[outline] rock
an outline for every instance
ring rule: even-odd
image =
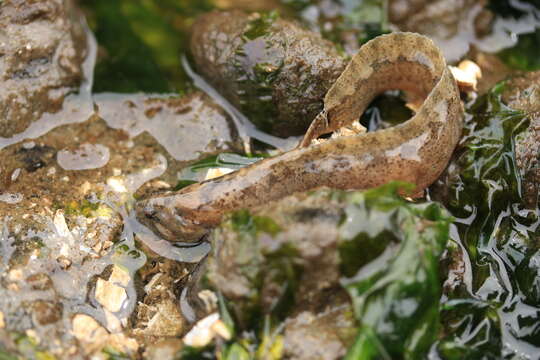
[[[100,278],[96,281],[95,295],[96,299],[104,308],[113,313],[120,311],[124,303],[127,299],[127,295],[125,290],[123,287],[116,285],[112,280],[106,281]]]
[[[523,112],[530,118],[530,124],[526,131],[520,135],[516,142],[515,149],[516,163],[522,179],[523,198],[526,205],[531,208],[536,208],[538,205],[540,190],[540,71],[536,71],[517,76],[509,80],[505,87],[505,91],[503,94],[503,99],[510,107]]]
[[[225,12],[210,12],[198,18],[192,28],[191,49],[198,71],[223,95],[243,112],[261,129],[280,136],[301,135],[322,108],[324,95],[340,74],[346,64],[332,43],[321,38],[319,34],[306,30],[297,23],[281,18],[274,13],[266,14],[253,13],[248,15],[240,11],[229,11]]]
[[[127,336],[123,333],[116,333],[110,335],[108,339],[107,346],[120,352],[127,354],[129,358],[136,358],[136,354],[138,354],[139,346],[138,342],[134,339]]]
[[[482,77],[482,73],[480,68],[477,64],[470,60],[461,61],[457,67],[451,66],[449,67],[458,85],[460,91],[465,92],[470,92],[477,91],[477,87],[478,81]]]
[[[108,281],[113,283],[118,284],[124,287],[127,287],[129,283],[132,279],[129,273],[124,269],[123,269],[116,265],[114,265],[110,276]]]
[[[83,77],[81,65],[86,55],[86,37],[80,16],[71,1],[51,0],[28,1],[22,0],[5,0],[0,3],[0,84],[0,137],[9,137],[24,130],[33,122],[38,120],[44,112],[54,113],[61,109],[64,97],[77,89]]]
[[[342,356],[356,334],[354,318],[348,296],[340,284],[340,270],[338,244],[341,238],[339,226],[344,216],[345,203],[325,190],[309,194],[298,194],[258,207],[249,213],[245,212],[236,213],[213,232],[210,238],[213,242],[214,254],[207,259],[207,279],[211,285],[226,297],[230,310],[241,327],[252,320],[253,313],[258,315],[272,313],[279,307],[279,316],[285,316],[284,351],[286,358],[301,359],[336,359]]]
[[[41,325],[46,325],[54,323],[61,319],[62,315],[62,304],[50,302],[46,301],[38,300],[32,303],[32,308],[36,321]]]
[[[234,125],[228,115],[205,94],[198,90],[184,96],[170,95],[159,96],[145,95],[99,94],[94,96],[95,101],[99,108],[99,116],[105,120],[110,127],[124,129],[132,138],[146,131],[154,137],[167,151],[176,160],[185,162],[195,160],[227,150],[235,149],[241,151],[241,148]]]
[[[176,356],[182,347],[182,342],[178,339],[168,339],[160,342],[148,345],[144,354],[144,359],[155,360],[173,360],[177,358]]]
[[[388,5],[389,11],[389,19],[399,30],[415,32],[430,36],[441,49],[449,62],[459,61],[472,48],[488,53],[496,53],[502,50],[516,45],[518,35],[534,32],[540,23],[534,5],[526,2],[475,0],[390,0]]]
[[[126,290],[131,280],[129,273],[116,265],[113,265],[111,273],[108,280],[100,278],[97,279],[95,287],[95,298],[105,309],[112,313],[119,312],[128,298]]]
[[[72,323],[72,328],[73,334],[80,342],[94,345],[94,347],[99,348],[102,344],[106,342],[108,335],[107,330],[100,325],[96,320],[89,316],[84,314],[78,314],[73,317]],[[91,348],[87,348],[87,350],[92,350]]]
[[[197,322],[188,333],[184,336],[183,341],[185,345],[192,347],[203,348],[212,342],[215,338],[220,336],[226,340],[230,340],[231,334],[227,327],[220,319],[219,313],[212,313]]]
[[[505,79],[515,72],[515,70],[513,70],[503,63],[497,55],[485,53],[474,49],[470,51],[470,57],[480,68],[483,76],[479,79],[477,88],[479,94],[485,94],[499,82]]]
[[[163,337],[184,335],[187,321],[180,311],[178,299],[185,283],[178,280],[188,276],[197,264],[183,264],[167,259],[167,266],[161,266],[163,260],[140,242],[136,246],[128,229],[129,210],[137,190],[155,190],[157,183],[162,188],[174,187],[178,180],[177,173],[192,161],[226,150],[233,150],[237,143],[226,114],[205,95],[197,91],[185,97],[172,96],[123,95],[116,98],[97,95],[99,112],[84,122],[60,126],[44,135],[4,147],[0,152],[0,270],[6,275],[0,285],[0,310],[3,314],[6,332],[21,333],[35,331],[45,349],[56,348],[58,358],[74,358],[73,354],[92,354],[106,345],[118,344],[117,351],[132,352],[140,345],[125,335],[130,329],[150,344]],[[80,342],[66,327],[69,323],[58,319],[69,319],[89,308],[93,309],[90,315],[101,324],[95,336],[80,335],[86,339]],[[138,286],[149,289],[147,293],[137,291],[131,277],[149,256],[151,273],[138,276]],[[107,334],[102,344],[103,331],[120,334]]]
[[[26,278],[26,282],[30,284],[33,290],[40,290],[42,291],[50,289],[53,285],[53,284],[50,278],[47,274],[43,273],[36,273],[38,274],[33,274],[29,276]]]
[[[148,323],[126,322],[129,316],[140,320],[137,303],[144,300],[129,278],[145,261],[148,249],[130,242],[121,233],[126,228],[129,209],[135,191],[147,182],[152,186],[152,180],[169,187],[176,185],[178,171],[185,167],[188,161],[177,161],[145,130],[130,138],[129,127],[110,128],[99,116],[93,116],[85,122],[60,126],[42,136],[5,147],[0,152],[0,271],[6,275],[0,285],[0,310],[4,315],[5,331],[15,334],[32,330],[40,337],[43,349],[56,348],[58,358],[74,358],[72,350],[81,355],[101,350],[98,338],[87,337],[84,347],[71,332],[66,321],[57,321],[58,317],[68,319],[90,308],[92,317],[108,330],[123,332],[113,338],[108,336],[107,341],[115,341],[130,351],[139,345],[123,334],[131,329],[145,328]],[[185,103],[169,96],[149,102],[148,106],[131,110],[130,114],[137,118],[137,126],[148,128],[147,122],[156,120],[160,111],[173,121],[175,112],[179,111],[186,115],[180,123],[200,122],[206,116],[213,116],[213,132],[207,129],[198,145],[186,150],[186,156],[205,157],[205,149],[229,149],[229,142],[222,142],[221,128],[230,134],[226,116],[214,105],[207,106],[200,93]],[[178,299],[183,285],[175,281],[190,273],[183,265],[176,265],[180,268],[171,275],[166,285],[161,287],[148,303],[156,309],[146,321],[159,312],[148,334],[153,341],[161,336],[183,336],[186,322],[179,310]],[[101,158],[94,159],[93,164],[82,169],[59,164],[59,151],[74,153],[83,144],[92,144],[94,149],[108,148],[108,157],[106,162]],[[125,102],[119,102],[116,107],[109,103],[110,109],[127,109]],[[141,278],[139,286],[144,287],[153,276]],[[144,111],[154,108],[154,117],[147,117]],[[199,115],[186,116],[201,108]],[[97,288],[97,304],[93,292]],[[191,139],[200,139],[191,132]],[[122,303],[126,306],[116,313]],[[112,266],[113,262],[122,266]]]
[[[281,281],[276,282],[267,270],[273,267],[274,258],[266,259],[282,247],[290,247],[295,250],[282,255],[283,261],[295,264],[302,268],[302,291],[298,290],[299,299],[305,299],[327,287],[333,287],[339,280],[337,245],[339,238],[338,224],[343,215],[343,208],[339,202],[327,198],[324,194],[310,196],[303,194],[287,197],[279,201],[275,201],[255,209],[253,213],[256,218],[254,228],[256,235],[247,236],[249,230],[243,228],[243,222],[253,220],[247,213],[239,213],[214,231],[211,238],[215,249],[220,249],[208,260],[208,280],[228,298],[235,301],[235,307],[241,308],[254,297],[260,295],[263,308],[270,307],[275,301],[274,289],[278,289],[283,285]],[[252,284],[259,276],[263,276],[260,286]],[[260,294],[252,293],[258,287]],[[242,309],[237,311],[242,316]]]
[[[135,340],[128,337],[122,333],[113,334],[109,334],[106,329],[101,326],[96,320],[89,316],[84,314],[76,314],[72,320],[72,330],[73,334],[82,345],[87,355],[92,354],[98,356],[106,346],[111,351],[117,351],[125,353],[133,358],[138,349],[138,344]]]
[[[148,308],[149,315],[149,319],[144,330],[136,333],[156,337],[173,337],[182,335],[182,334],[185,329],[185,320],[180,312],[178,304],[171,299],[165,299]]]
[[[483,35],[489,31],[493,14],[486,8],[487,0],[437,0],[433,1],[425,0],[389,0],[389,20],[402,31],[417,32],[431,37],[440,46],[448,61],[457,61],[469,50],[469,42],[474,42],[478,36]]]
[[[287,320],[285,327],[284,338],[284,354],[287,359],[299,359],[332,360],[343,358],[347,350],[344,343],[351,343],[356,335],[356,328],[353,326],[354,322],[351,307],[346,305],[346,298],[337,300],[333,299],[330,300],[325,311],[318,313],[314,313],[310,311],[303,311]],[[345,300],[342,304],[338,303]]]
[[[188,329],[189,324],[181,311],[180,299],[181,293],[189,279],[189,276],[196,264],[190,264],[178,262],[163,258],[152,254],[152,251],[147,251],[150,260],[138,273],[140,277],[146,284],[144,288],[144,294],[138,304],[136,310],[136,324],[134,327],[134,334],[140,337],[148,338],[147,345],[155,344],[155,339],[162,337],[175,337],[182,336]]]

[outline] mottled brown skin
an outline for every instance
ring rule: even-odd
[[[364,189],[378,186],[393,180],[407,181],[416,184],[416,189],[421,190],[436,180],[447,164],[460,136],[462,125],[463,110],[457,86],[438,48],[426,37],[411,33],[395,33],[381,36],[365,44],[353,59],[325,97],[325,109],[313,122],[301,145],[296,149],[259,162],[230,174],[187,187],[175,193],[164,194],[139,202],[137,206],[139,219],[170,241],[189,241],[198,238],[220,222],[223,214],[232,210],[256,206],[298,192],[325,186],[340,189]],[[311,140],[348,124],[358,118],[375,96],[389,89],[401,89],[407,93],[411,102],[421,105],[417,113],[405,123],[384,130],[353,136],[330,139],[318,144],[311,144]]]

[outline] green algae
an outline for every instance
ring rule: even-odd
[[[254,19],[248,23],[246,29],[243,34],[248,40],[253,40],[260,37],[267,35],[271,29],[272,24],[278,19],[279,15],[278,11],[273,11],[261,14],[259,17]]]
[[[413,358],[425,354],[435,340],[440,326],[438,309],[442,283],[439,278],[439,259],[448,238],[448,229],[451,219],[437,204],[428,202],[419,204],[409,203],[397,194],[410,188],[409,184],[393,183],[382,187],[364,192],[329,191],[321,195],[338,202],[344,210],[344,217],[338,221],[340,232],[338,243],[340,268],[342,272],[342,286],[350,295],[356,320],[356,340],[348,355],[348,359],[378,358],[387,353],[392,359],[406,353],[405,358]],[[227,242],[233,241],[239,245],[237,256],[242,258],[239,270],[251,283],[250,300],[242,302],[235,301],[236,312],[231,313],[221,310],[222,316],[227,317],[235,330],[235,337],[224,346],[228,349],[241,347],[245,351],[251,348],[251,358],[262,358],[252,349],[273,348],[264,344],[269,341],[279,349],[280,324],[295,310],[303,306],[295,300],[304,270],[298,242],[286,242],[271,250],[261,247],[260,240],[268,236],[275,237],[274,228],[281,226],[269,217],[243,210],[233,214],[218,228],[216,237],[227,233]],[[262,276],[272,274],[272,281],[283,286],[270,312],[263,309],[260,295],[263,290]],[[375,271],[366,276],[361,274],[363,265],[378,263]],[[361,247],[366,259],[352,251]],[[393,249],[390,256],[383,251],[385,247]],[[271,338],[264,337],[266,333],[273,334]],[[406,308],[411,310],[405,313],[399,311]],[[316,191],[309,196],[320,196]],[[251,336],[245,338],[246,330]],[[250,346],[244,345],[247,340]]]
[[[457,218],[453,225],[452,240],[448,249],[448,257],[452,259],[449,272],[456,274],[455,268],[462,268],[461,274],[457,278],[451,277],[447,280],[447,290],[441,302],[441,313],[444,335],[435,346],[438,357],[448,359],[474,359],[480,356],[487,359],[504,358],[515,358],[521,354],[532,354],[540,350],[540,300],[538,296],[538,283],[533,276],[538,273],[539,267],[537,262],[540,236],[538,208],[530,210],[523,205],[519,173],[516,167],[514,148],[516,139],[528,126],[529,120],[527,116],[501,103],[500,94],[505,85],[500,85],[467,107],[468,117],[460,147],[440,187],[434,194],[449,210]]]
[[[5,349],[0,343],[0,360],[23,360],[27,359],[44,360],[56,360],[57,358],[49,352],[43,350],[38,341],[31,336],[15,332],[10,332],[2,334],[11,340],[13,347],[12,349]]]
[[[185,92],[191,90],[191,82],[181,66],[181,55],[188,47],[187,33],[193,20],[198,14],[211,10],[210,1],[185,1],[161,0],[139,1],[123,0],[117,1],[97,0],[84,3],[90,25],[102,49],[96,65],[94,84],[94,92],[103,92],[107,91],[129,93],[141,91],[150,92]]]
[[[77,201],[74,200],[68,203],[63,206],[59,206],[58,208],[63,209],[66,215],[80,215],[84,216],[88,218],[93,217],[95,212],[99,209],[100,205],[98,202],[92,202],[85,199]]]
[[[425,355],[436,338],[439,326],[439,314],[438,310],[441,287],[439,276],[439,258],[446,245],[451,218],[435,203],[411,204],[400,198],[397,194],[396,187],[392,185],[353,195],[350,201],[355,211],[349,208],[348,215],[355,217],[345,222],[350,224],[365,218],[363,225],[355,224],[356,233],[351,234],[351,228],[346,232],[353,237],[349,241],[364,243],[366,238],[376,239],[390,248],[394,247],[395,254],[388,258],[381,254],[375,258],[384,259],[375,263],[367,276],[360,268],[357,274],[344,280],[345,286],[351,297],[355,314],[360,326],[356,341],[349,351],[346,359],[368,359],[391,358],[417,359]],[[367,245],[365,251],[375,254],[381,250],[379,244],[373,252]],[[348,259],[342,255],[342,261]]]
[[[13,355],[8,352],[1,349],[0,350],[0,360],[18,360],[17,356]]]
[[[278,76],[283,65],[283,59],[273,54],[275,48],[280,45],[273,36],[276,32],[274,25],[281,15],[276,11],[264,13],[248,22],[242,36],[243,45],[238,49],[238,53],[234,60],[233,66],[239,75],[236,80],[239,86],[240,104],[242,111],[250,115],[250,120],[261,130],[271,132],[278,113],[272,97],[273,91],[273,85]],[[247,70],[245,62],[249,61],[250,54],[244,50],[251,47],[256,48],[262,59],[254,64]]]

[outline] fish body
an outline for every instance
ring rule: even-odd
[[[137,208],[139,219],[167,240],[174,241],[187,241],[198,239],[221,221],[223,214],[233,210],[257,206],[299,192],[324,187],[340,189],[367,189],[393,181],[403,181],[415,184],[418,192],[436,180],[445,168],[460,137],[464,112],[457,85],[440,51],[429,38],[415,33],[393,33],[380,36],[363,45],[325,96],[323,111],[315,118],[299,146],[295,149],[261,161],[224,176],[188,186],[177,192],[161,194],[139,202]],[[357,119],[376,96],[390,89],[404,90],[410,103],[417,108],[416,114],[404,123],[383,130],[350,136],[338,137],[315,143],[314,139],[348,125]]]

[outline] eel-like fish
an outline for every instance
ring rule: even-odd
[[[326,95],[324,101],[324,110],[315,118],[299,147],[221,177],[188,186],[177,192],[162,194],[140,201],[137,205],[138,218],[164,238],[171,241],[193,241],[221,222],[223,214],[232,210],[257,206],[299,192],[326,186],[338,189],[364,189],[378,186],[393,180],[407,181],[416,185],[416,190],[420,191],[434,182],[445,168],[460,137],[463,118],[463,109],[457,85],[440,51],[428,37],[412,33],[394,33],[380,36],[364,44]],[[357,120],[375,96],[389,89],[404,90],[410,103],[418,105],[416,114],[404,123],[384,130],[350,136],[331,138],[321,142],[312,142],[320,135],[334,131]]]

